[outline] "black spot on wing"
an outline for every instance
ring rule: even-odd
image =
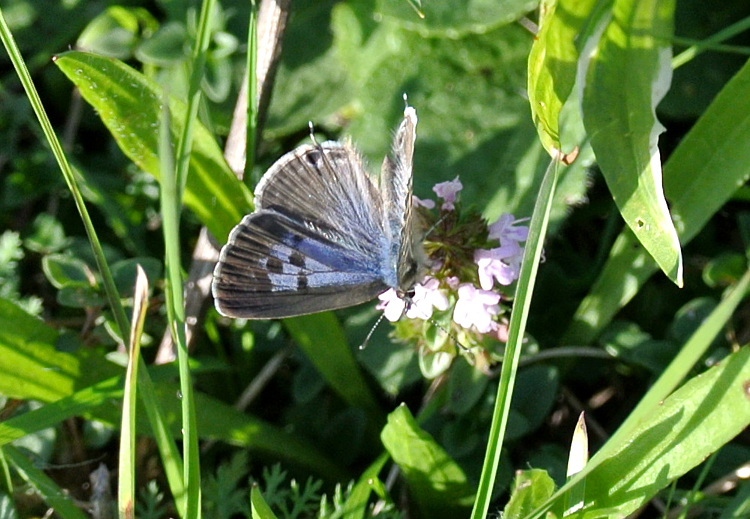
[[[266,266],[268,270],[273,273],[283,273],[283,261],[276,257],[268,256]]]
[[[293,251],[289,257],[289,263],[294,266],[301,268],[305,267],[305,256],[298,251]]]

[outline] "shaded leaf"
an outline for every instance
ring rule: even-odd
[[[594,35],[587,44],[584,53],[585,80],[582,103],[584,124],[591,137],[591,144],[610,191],[625,221],[667,276],[678,286],[682,286],[682,259],[679,240],[663,194],[661,162],[657,138],[664,129],[656,119],[655,108],[669,88],[671,77],[671,38],[673,31],[674,1],[651,0],[647,1],[618,0],[614,3],[611,16],[600,21],[597,34],[601,34],[598,41]]]
[[[750,176],[750,148],[746,145],[750,136],[750,62],[748,62],[724,88],[708,109],[681,141],[664,166],[664,189],[669,201],[673,220],[683,245],[689,242]],[[563,339],[563,344],[588,344],[606,325],[618,310],[628,302],[657,268],[628,227],[617,239],[610,252],[609,258],[594,286],[579,307]]]
[[[51,284],[57,288],[62,288],[66,286],[76,286],[91,287],[96,284],[93,272],[85,262],[77,258],[71,256],[60,254],[52,254],[45,256],[42,260],[42,268],[47,279]]]
[[[517,472],[514,480],[510,498],[505,507],[503,513],[503,517],[514,518],[521,518],[527,516],[553,494],[555,488],[555,484],[546,471],[538,469],[531,469]]]
[[[124,153],[139,167],[160,180],[157,138],[163,93],[160,87],[132,68],[117,60],[80,52],[67,52],[56,56],[55,63],[80,90],[81,94],[96,110]],[[184,202],[222,243],[231,229],[251,207],[251,194],[229,169],[215,139],[204,126],[196,124]],[[172,140],[176,142],[186,115],[184,103],[169,97]]]
[[[409,486],[412,495],[425,517],[454,517],[465,516],[473,498],[473,490],[469,485],[463,471],[434,440],[430,435],[420,428],[406,406],[402,404],[389,415],[387,424],[381,434],[383,444],[403,473]]]

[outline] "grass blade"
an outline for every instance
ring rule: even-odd
[[[514,382],[521,353],[526,323],[542,251],[559,172],[559,162],[552,160],[541,185],[529,227],[529,235],[526,243],[509,326],[509,335],[498,387],[498,391],[489,436],[488,445],[472,514],[472,519],[482,519],[486,517],[489,509],[496,474],[506,429]]]
[[[129,342],[129,357],[125,381],[118,470],[118,509],[121,517],[130,518],[134,517],[135,496],[136,452],[135,446],[136,434],[136,424],[137,378],[140,359],[140,348],[148,301],[148,281],[142,268],[138,266],[135,284],[133,316]]]

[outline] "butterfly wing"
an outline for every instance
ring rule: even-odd
[[[256,212],[246,216],[232,232],[214,271],[213,292],[217,309],[224,315],[248,318],[279,318],[351,306],[371,299],[391,286],[389,278],[395,279],[395,270],[389,273],[383,259],[388,248],[381,197],[365,171],[361,158],[350,145],[333,142],[314,146],[301,146],[275,163],[263,177],[256,190]]]
[[[422,261],[421,238],[415,230],[414,218],[412,208],[412,167],[417,121],[416,110],[408,105],[404,112],[404,117],[395,135],[391,157],[386,157],[381,168],[380,186],[387,217],[386,221],[391,253],[390,257],[394,258],[398,281],[397,286],[403,293],[412,288],[417,279]]]
[[[303,145],[283,157],[268,170],[259,183],[255,192],[256,209],[271,210],[335,233],[353,249],[366,247],[370,253],[374,252],[373,248],[380,245],[375,238],[385,237],[385,225],[384,210],[380,194],[367,173],[361,155],[348,143],[329,141],[319,145]],[[383,254],[373,254],[372,259],[380,258]]]

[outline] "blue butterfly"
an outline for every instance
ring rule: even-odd
[[[378,185],[367,173],[363,158],[351,143],[330,141],[303,145],[281,157],[264,175],[255,190],[255,212],[248,215],[232,230],[214,271],[212,290],[217,310],[225,316],[253,319],[281,318],[347,307],[369,301],[392,287],[406,298],[421,274],[422,256],[421,237],[415,232],[412,208],[412,165],[417,119],[415,108],[407,106],[394,138],[392,156],[384,159]]]

